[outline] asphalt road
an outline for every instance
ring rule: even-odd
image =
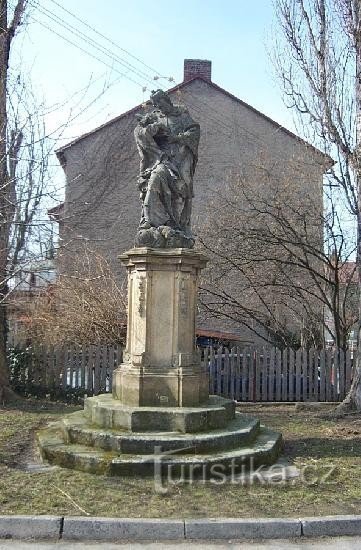
[[[225,542],[223,541],[218,543],[213,541],[189,542],[135,543],[114,544],[112,543],[94,543],[88,542],[82,543],[60,542],[44,542],[0,541],[0,550],[101,550],[184,550],[188,549],[197,550],[221,550],[225,549],[230,550],[265,550],[269,549],[286,550],[355,550],[361,549],[361,537],[334,537],[332,538],[326,538],[295,540],[272,540],[261,542],[241,542],[233,541]]]

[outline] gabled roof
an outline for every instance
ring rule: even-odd
[[[57,205],[47,210],[47,213],[50,219],[55,221],[59,222],[61,217],[63,213],[64,206],[64,202],[62,202]]]
[[[182,89],[188,86],[194,81],[199,80],[214,88],[216,90],[226,95],[246,108],[249,109],[273,125],[277,128],[302,144],[324,158],[326,162],[331,166],[335,163],[332,158],[298,136],[269,117],[216,84],[199,76],[195,76],[195,77],[183,82],[168,90],[168,93],[172,93]],[[125,117],[142,109],[144,104],[140,104],[112,119],[96,128],[82,135],[65,145],[56,150],[56,154],[62,164],[64,159],[62,154],[68,149],[80,141],[110,125],[115,123]]]

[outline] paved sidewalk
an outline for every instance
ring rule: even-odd
[[[332,538],[325,538],[296,540],[280,540],[276,539],[262,542],[240,542],[234,541],[215,543],[212,541],[200,541],[194,542],[188,541],[180,543],[175,542],[147,543],[125,543],[121,544],[105,543],[95,543],[87,542],[83,543],[61,542],[43,542],[0,541],[0,550],[114,550],[186,550],[190,548],[194,550],[280,550],[325,550],[359,550],[361,547],[361,537],[334,537]]]

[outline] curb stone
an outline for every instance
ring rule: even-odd
[[[211,519],[185,520],[185,539],[243,539],[262,538],[266,539],[277,538],[290,538],[301,537],[301,522],[297,519],[237,519],[226,518],[222,519]]]
[[[0,515],[0,539],[42,539],[95,541],[140,540],[198,540],[216,539],[220,540],[255,539],[281,539],[332,536],[350,536],[361,535],[361,515],[351,515],[297,518],[250,518],[240,519],[236,518],[198,519],[154,519],[85,517],[79,516],[69,517],[47,516],[10,516]]]
[[[301,518],[302,528],[302,535],[306,537],[329,536],[350,536],[361,535],[361,516],[349,515],[344,515],[340,516],[332,516]]]
[[[0,538],[11,539],[59,539],[62,527],[63,519],[62,517],[49,516],[20,516],[16,515],[12,516],[8,516],[0,515]]]
[[[62,539],[67,540],[105,540],[109,541],[124,540],[175,540],[184,539],[184,520],[160,519],[130,519],[79,517],[73,517],[65,517],[62,535]]]

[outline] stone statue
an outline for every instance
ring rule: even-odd
[[[138,182],[142,204],[142,215],[135,242],[135,247],[166,248],[175,248],[179,247],[190,248],[194,247],[194,238],[191,231],[191,211],[193,192],[193,177],[197,161],[197,155],[200,133],[199,125],[193,121],[189,113],[185,107],[173,105],[169,96],[161,90],[152,93],[150,101],[153,106],[152,110],[144,115],[138,115],[138,123],[134,131],[137,147],[141,158]]]

